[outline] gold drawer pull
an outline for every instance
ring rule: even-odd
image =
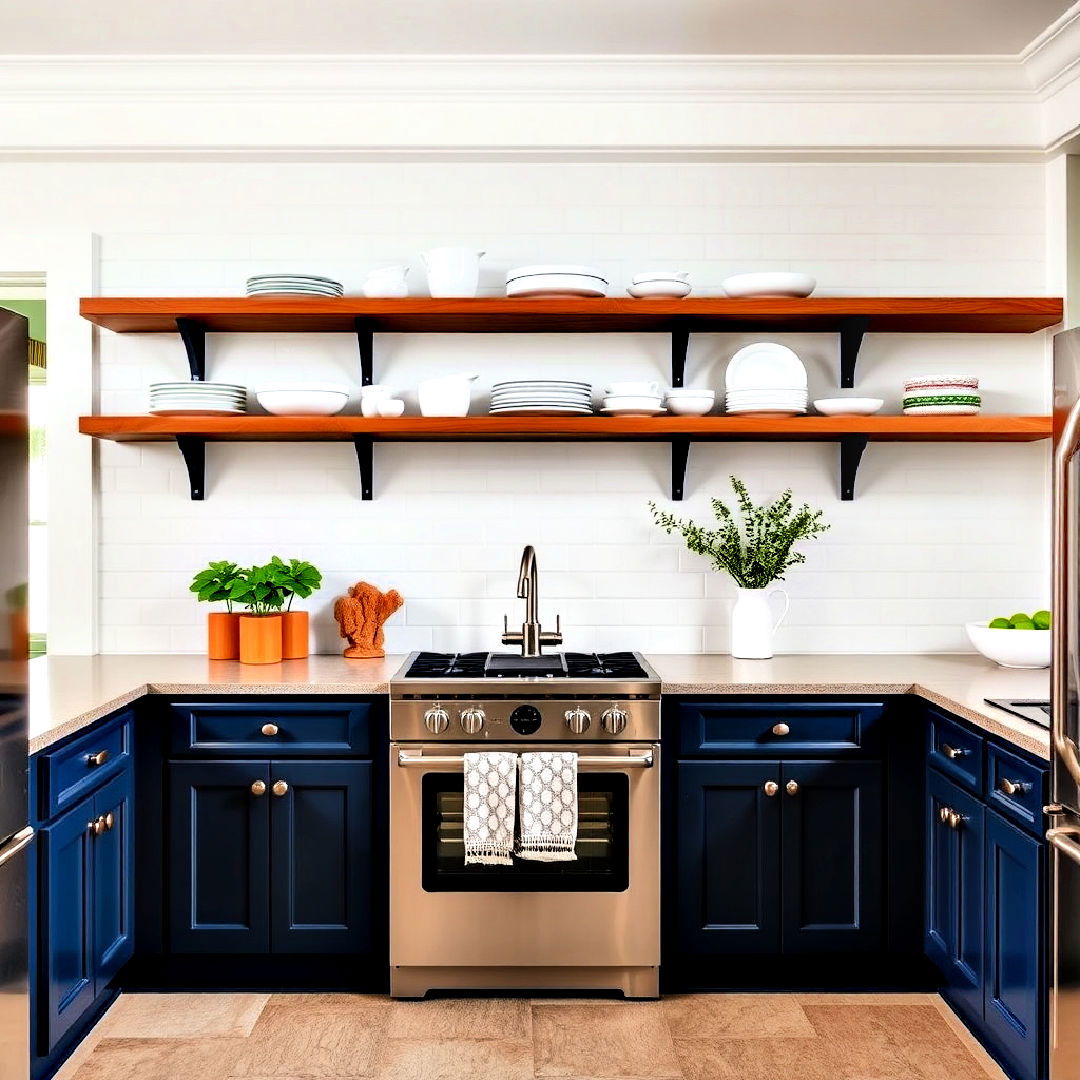
[[[799,784],[794,780],[789,780],[785,786],[787,793],[792,796],[796,795],[799,790]]]
[[[289,789],[287,782],[283,780],[278,780],[273,784],[272,791],[274,795],[280,797],[285,795]]]
[[[778,792],[780,786],[775,782],[769,781],[764,784],[764,792],[766,796],[771,797],[775,796]]]
[[[956,748],[944,743],[940,746],[941,753],[946,757],[952,760],[965,756],[968,752],[965,748]]]
[[[774,725],[771,730],[773,735],[780,736],[787,736],[790,732],[790,726],[786,723],[781,722]]]
[[[1013,781],[1003,776],[999,781],[997,789],[1007,796],[1023,795],[1026,791],[1029,785],[1019,781]]]
[[[271,723],[265,723],[261,729],[261,733],[265,736],[276,736],[279,731],[278,725]]]
[[[88,767],[99,767],[105,764],[109,758],[109,750],[102,750],[95,753],[88,755],[86,760]]]
[[[265,781],[258,779],[252,783],[250,789],[252,794],[257,797],[265,795],[267,788]]]

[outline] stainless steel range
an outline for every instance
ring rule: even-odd
[[[639,654],[628,652],[610,654],[575,653],[523,656],[497,653],[413,654],[391,682],[391,882],[391,995],[418,998],[431,989],[613,989],[635,998],[658,995],[659,938],[660,680]],[[579,823],[575,862],[539,862],[514,859],[512,866],[467,866],[463,856],[463,754],[479,750],[572,750],[578,754]],[[522,642],[543,640],[525,628]],[[535,561],[530,571],[535,598]]]

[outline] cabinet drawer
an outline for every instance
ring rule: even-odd
[[[115,776],[130,763],[132,752],[132,713],[128,711],[119,714],[58,750],[41,752],[39,767],[42,818],[47,819],[65,809]]]
[[[172,747],[174,755],[216,756],[225,753],[232,756],[280,757],[306,754],[365,755],[370,753],[369,718],[371,706],[365,703],[335,703],[283,702],[271,700],[264,703],[174,703],[170,706]]]
[[[932,708],[928,713],[928,762],[967,789],[977,794],[982,795],[982,772],[985,740]]]
[[[987,773],[986,796],[991,805],[1029,830],[1042,833],[1043,808],[1046,804],[1046,786],[1049,771],[992,744],[987,747]]]
[[[768,756],[777,757],[866,755],[876,753],[880,745],[881,720],[886,706],[881,702],[782,702],[735,702],[682,703],[679,707],[680,756]]]

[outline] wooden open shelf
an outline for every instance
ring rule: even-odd
[[[177,319],[195,320],[206,332],[352,332],[358,318],[374,332],[536,333],[545,332],[663,332],[682,327],[695,331],[713,330],[838,331],[853,317],[868,319],[864,330],[878,332],[1030,333],[1053,326],[1062,320],[1063,304],[1059,298],[1031,297],[919,298],[837,297],[728,299],[691,297],[683,300],[612,298],[583,299],[569,298],[372,299],[355,298],[94,298],[82,299],[79,312],[96,325],[121,333],[177,332]]]
[[[692,441],[807,440],[838,442],[840,452],[840,499],[852,500],[859,463],[869,441],[1000,442],[1031,442],[1051,437],[1052,417],[1042,416],[909,417],[877,416],[858,418],[803,417],[775,419],[718,416],[697,418],[612,418],[608,417],[528,418],[477,416],[458,419],[430,418],[371,419],[351,416],[300,418],[258,416],[211,418],[171,418],[147,416],[89,416],[80,418],[81,433],[118,442],[176,441],[188,468],[192,499],[201,500],[205,493],[205,449],[207,442],[352,441],[361,471],[362,498],[373,498],[373,449],[375,442],[439,441],[550,441],[603,440],[629,442],[664,441],[671,445],[671,497],[681,500],[689,451]]]

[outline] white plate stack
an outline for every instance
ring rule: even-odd
[[[903,411],[906,415],[977,415],[981,408],[981,395],[979,391],[979,381],[976,376],[964,375],[950,376],[949,375],[916,377],[904,382]]]
[[[241,385],[190,381],[180,382],[154,383],[150,385],[150,397],[149,410],[152,415],[165,416],[193,416],[242,415],[247,412],[247,389]]]
[[[785,346],[776,343],[760,342],[739,349],[729,362],[726,372],[726,411],[730,414],[770,417],[793,416],[806,413],[808,400],[807,377],[805,368],[795,352]]]
[[[600,269],[585,265],[547,264],[534,264],[511,269],[506,276],[506,296],[511,297],[604,297],[608,294],[609,281]]]
[[[294,274],[255,275],[246,280],[247,297],[272,296],[308,296],[324,298],[334,298],[343,296],[343,285],[332,279],[312,275]]]
[[[517,380],[496,383],[492,388],[490,415],[519,416],[529,415],[552,416],[589,415],[593,413],[591,384],[572,380]]]

